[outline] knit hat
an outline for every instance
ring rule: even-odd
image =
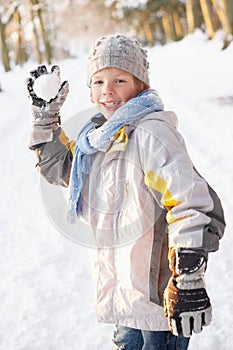
[[[112,35],[105,37],[100,37],[94,45],[91,50],[88,61],[88,85],[90,88],[91,81],[91,77],[97,72],[105,68],[114,67],[119,68],[131,74],[140,80],[147,85],[149,85],[149,79],[148,72],[149,64],[147,60],[147,51],[143,49],[140,43],[135,39],[122,35]]]

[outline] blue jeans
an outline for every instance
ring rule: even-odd
[[[189,339],[182,336],[175,336],[169,331],[145,331],[127,327],[121,326],[116,326],[113,337],[113,344],[115,345],[114,349],[117,350],[188,350]]]

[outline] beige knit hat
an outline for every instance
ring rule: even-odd
[[[111,35],[106,37],[102,37],[96,41],[90,52],[88,63],[88,85],[90,88],[91,81],[91,77],[97,72],[105,68],[112,67],[116,67],[128,72],[143,82],[147,85],[149,85],[149,78],[148,74],[149,64],[147,60],[147,52],[136,39],[133,39],[124,35],[116,34],[118,35]]]

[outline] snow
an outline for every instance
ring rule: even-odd
[[[49,101],[54,98],[55,98],[57,94],[60,87],[60,80],[56,74],[51,73],[49,74],[42,75],[35,80],[33,87],[33,89],[37,97],[41,98],[47,101]]]
[[[91,277],[87,248],[68,239],[57,230],[49,218],[41,196],[41,178],[35,169],[36,159],[34,153],[28,149],[30,126],[30,107],[24,82],[30,71],[37,66],[32,62],[28,62],[23,68],[15,67],[13,71],[5,73],[0,65],[0,75],[3,91],[0,95],[2,118],[0,126],[1,145],[1,233],[0,237],[1,253],[0,276],[0,350],[71,350],[76,349],[87,350],[109,350],[113,326],[97,323],[94,306],[94,289]],[[151,63],[151,86],[157,89],[165,104],[166,109],[172,109],[177,113],[180,125],[179,129],[184,137],[192,159],[199,172],[206,178],[219,195],[224,206],[227,224],[225,236],[221,242],[219,251],[210,255],[206,277],[206,282],[213,308],[213,322],[199,335],[194,335],[191,340],[190,350],[202,349],[209,350],[231,350],[233,341],[231,312],[233,308],[232,287],[232,274],[233,258],[230,234],[233,230],[231,217],[233,210],[231,195],[233,176],[232,147],[233,107],[232,101],[233,87],[233,72],[232,68],[233,44],[227,50],[221,51],[221,33],[213,41],[207,41],[199,31],[179,42],[153,48],[148,52]],[[79,58],[60,62],[62,79],[70,81],[70,92],[61,112],[63,122],[67,121],[77,113],[79,127],[85,122],[80,113],[90,108],[89,93],[86,83],[86,56],[82,54]]]

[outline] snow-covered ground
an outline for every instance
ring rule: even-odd
[[[34,153],[27,148],[30,128],[30,109],[24,82],[30,70],[36,67],[31,61],[22,68],[16,66],[13,71],[5,73],[0,65],[0,79],[3,91],[0,95],[1,117],[0,129],[1,149],[1,164],[0,179],[1,185],[0,252],[0,350],[111,350],[110,342],[113,326],[97,323],[93,303],[94,290],[91,278],[87,248],[73,242],[57,231],[46,213],[41,196],[40,176],[35,169],[36,159]],[[231,200],[233,177],[232,139],[233,119],[233,44],[226,51],[221,51],[220,33],[213,41],[206,41],[203,35],[198,32],[182,41],[151,49],[149,53],[151,64],[151,86],[158,90],[165,104],[166,109],[172,109],[177,113],[180,124],[180,130],[184,137],[191,156],[196,167],[218,193],[224,206],[227,224],[227,229],[219,251],[210,256],[206,278],[208,290],[213,306],[213,323],[199,335],[194,335],[191,341],[190,350],[231,350],[233,341],[232,322],[233,299],[232,294],[233,282],[232,278],[233,257],[231,243],[233,205]],[[91,108],[86,83],[85,62],[86,58],[84,53],[79,58],[60,62],[62,77],[70,81],[70,92],[62,111],[63,121],[68,121],[75,113]],[[80,117],[80,126],[84,121]]]

